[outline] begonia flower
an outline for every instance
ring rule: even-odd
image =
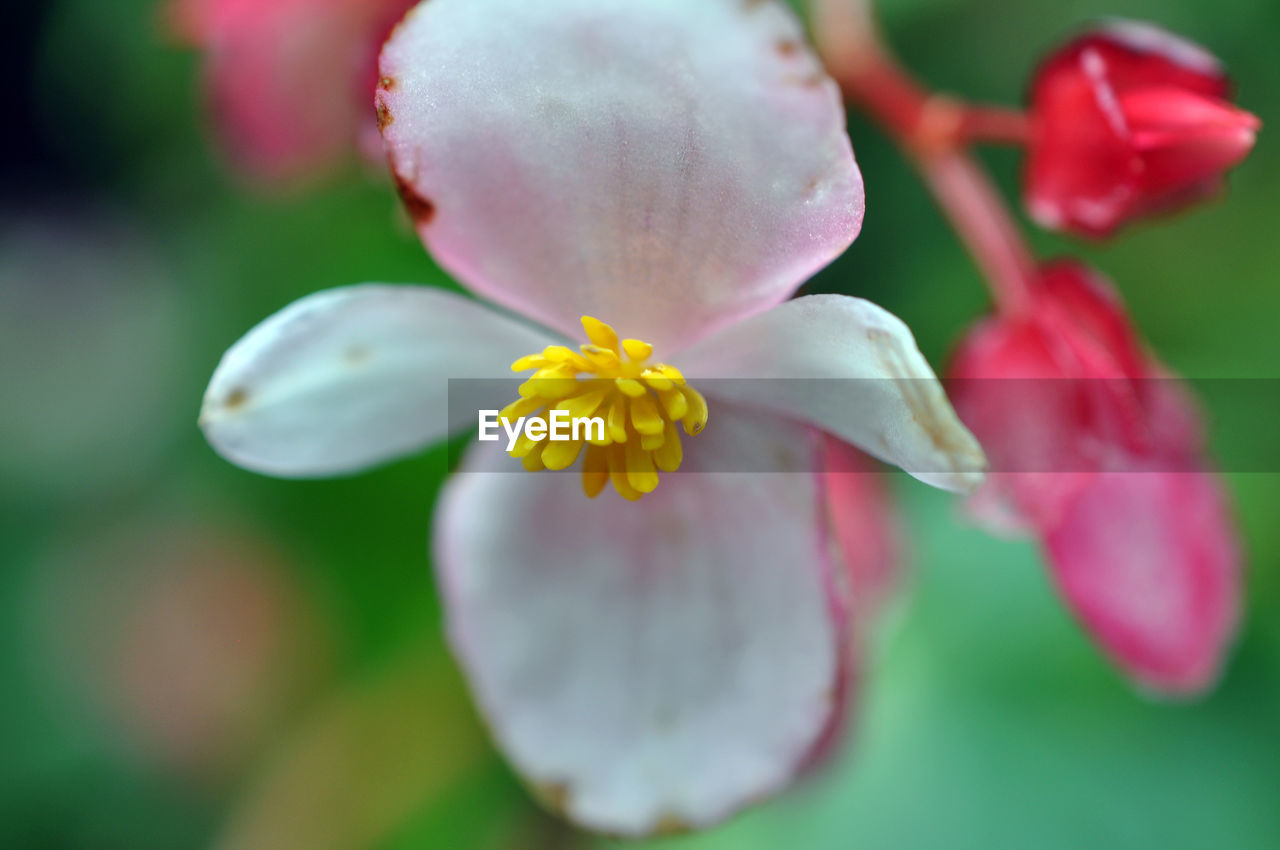
[[[205,80],[214,126],[231,161],[252,178],[274,182],[290,181],[325,170],[357,148],[376,159],[382,155],[373,103],[377,80],[376,65],[380,46],[414,0],[175,0],[169,11],[169,25],[178,38],[203,50]]]
[[[783,3],[667,0],[429,0],[410,13],[383,50],[379,107],[392,168],[423,238],[437,260],[473,291],[514,314],[441,290],[366,284],[310,295],[265,321],[227,352],[207,391],[201,422],[213,447],[243,467],[288,478],[348,474],[477,427],[477,410],[449,404],[449,379],[488,379],[534,369],[515,403],[534,415],[560,405],[610,413],[608,436],[573,446],[525,441],[510,458],[503,443],[476,442],[446,487],[434,523],[435,560],[452,643],[499,745],[541,799],[586,827],[627,836],[707,826],[785,786],[831,738],[852,687],[850,581],[841,547],[859,542],[832,529],[852,498],[828,500],[825,440],[848,442],[933,484],[963,490],[979,483],[984,459],[901,321],[863,299],[825,294],[787,301],[799,284],[846,249],[860,228],[865,201],[837,90],[806,46],[798,22]]]
[[[1168,693],[1199,692],[1214,683],[1237,622],[1240,590],[1240,551],[1223,487],[1206,462],[1198,414],[1185,390],[1145,349],[1113,288],[1093,271],[1072,261],[1044,268],[1027,312],[987,319],[970,332],[956,354],[950,373],[956,408],[987,449],[993,470],[973,501],[977,515],[1004,530],[1024,533],[1041,540],[1055,581],[1071,609],[1115,663],[1142,686]]]
[[[1105,238],[1127,222],[1176,209],[1222,191],[1225,172],[1242,161],[1254,146],[1260,120],[1230,103],[1230,83],[1217,60],[1199,47],[1146,23],[1118,22],[1085,34],[1053,54],[1038,71],[1031,92],[1031,135],[1026,173],[1026,202],[1032,217],[1046,228]]]

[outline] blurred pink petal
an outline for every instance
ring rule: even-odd
[[[863,211],[862,181],[851,152],[838,91],[804,43],[800,25],[782,3],[668,0],[430,0],[410,14],[383,50],[378,108],[393,167],[421,235],[440,263],[476,292],[569,334],[583,313],[626,325],[627,333],[667,350],[786,299],[806,278],[843,252],[859,232]]]
[[[1183,408],[1184,395],[1146,353],[1117,296],[1105,280],[1081,264],[1065,262],[1045,267],[1034,293],[1034,306],[1027,315],[986,319],[969,332],[954,356],[949,371],[951,393],[961,417],[981,439],[993,463],[986,487],[1005,491],[1005,498],[983,497],[987,507],[1004,504],[1041,528],[1053,524],[1094,472],[1135,456],[1157,455],[1172,460],[1191,458],[1200,448],[1187,444],[1194,408]]]
[[[1140,472],[1101,474],[1094,479],[1044,539],[1054,574],[1067,601],[1100,643],[1135,680],[1164,693],[1195,693],[1215,683],[1224,651],[1234,634],[1239,611],[1239,550],[1226,499],[1215,476],[1206,473]]]
[[[1136,682],[1170,694],[1194,693],[1212,684],[1235,628],[1240,589],[1240,553],[1220,482],[1206,470],[1199,417],[1191,396],[1145,350],[1117,295],[1100,276],[1078,263],[1061,263],[1045,268],[1028,314],[987,319],[969,334],[953,362],[951,391],[960,415],[981,439],[994,468],[976,501],[974,513],[980,520],[1040,537],[1065,600],[1108,655]]]
[[[198,535],[153,543],[153,559],[135,587],[136,595],[120,623],[121,630],[111,663],[118,709],[135,734],[166,757],[190,769],[226,767],[229,760],[252,756],[251,743],[275,718],[305,670],[314,665],[316,646],[301,641],[315,626],[303,604],[302,591],[277,562],[279,556],[259,544],[210,529]]]
[[[814,468],[815,439],[805,429],[717,407],[716,440],[690,441],[687,467],[637,504],[610,493],[584,502],[576,473],[514,474],[499,447],[480,444],[447,487],[437,525],[437,560],[452,641],[489,722],[515,766],[548,803],[586,827],[626,835],[708,826],[785,785],[804,763],[831,722],[845,677],[844,604],[836,595]],[[740,468],[743,452],[774,457],[780,474],[704,471]]]
[[[186,0],[175,5],[170,15],[171,25],[179,36],[205,50],[205,74],[215,125],[233,161],[252,176],[273,181],[294,179],[328,168],[377,126],[373,104],[377,51],[393,25],[413,4],[412,0]]]
[[[993,464],[974,508],[976,518],[1005,531],[1051,522],[1088,479],[1082,474],[1096,465],[1098,393],[1087,380],[1088,368],[1075,355],[1068,343],[1040,322],[994,318],[983,321],[969,332],[954,356],[949,371],[951,396],[961,419],[977,434]]]
[[[57,554],[41,573],[39,606],[45,637],[68,666],[71,682],[109,712],[132,756],[140,755],[183,777],[217,785],[232,780],[327,671],[329,647],[319,613],[275,547],[233,526],[155,521],[130,525]]]
[[[476,423],[476,409],[449,404],[449,378],[491,379],[509,377],[512,360],[555,341],[550,336],[467,298],[432,288],[365,284],[319,292],[299,300],[259,324],[226,353],[207,390],[200,422],[209,441],[220,453],[246,468],[283,477],[317,477],[364,468],[425,447],[453,431]]]

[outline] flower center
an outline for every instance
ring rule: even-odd
[[[681,423],[687,435],[698,435],[708,422],[708,408],[705,398],[690,386],[676,367],[649,363],[653,346],[635,339],[620,340],[613,327],[586,315],[581,322],[589,342],[576,352],[565,346],[549,346],[540,353],[524,356],[511,365],[514,372],[537,371],[519,387],[520,398],[499,412],[499,420],[511,425],[524,418],[525,428],[509,452],[529,471],[569,469],[583,453],[582,486],[589,499],[598,496],[610,481],[621,496],[634,501],[657,488],[660,472],[674,472],[682,465],[683,453],[675,423]],[[583,421],[585,428],[571,428],[569,438],[553,438],[551,425],[556,411],[561,411],[576,425]]]

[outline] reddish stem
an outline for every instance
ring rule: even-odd
[[[976,140],[1018,141],[1027,138],[1026,117],[1012,111],[990,108],[969,108],[949,98],[929,93],[907,74],[889,54],[874,27],[866,0],[811,0],[816,41],[829,69],[849,99],[877,121],[912,158],[951,224],[984,274],[998,308],[1005,313],[1023,312],[1030,302],[1030,285],[1036,274],[1036,263],[1012,215],[987,174],[966,151],[967,145]]]
[[[1030,285],[1036,275],[1036,263],[1030,250],[998,191],[986,173],[973,158],[956,149],[918,158],[917,165],[939,205],[984,275],[998,309],[1005,314],[1024,312],[1030,305]]]
[[[1023,146],[1027,143],[1030,137],[1030,122],[1026,113],[1020,110],[1003,107],[969,105],[965,108],[963,116],[962,141],[969,143],[982,143]]]

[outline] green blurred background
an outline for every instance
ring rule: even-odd
[[[202,390],[222,351],[256,321],[316,288],[370,280],[450,285],[413,237],[382,174],[358,165],[306,192],[266,197],[230,174],[212,150],[198,93],[198,58],[163,42],[153,0],[64,0],[7,11],[6,149],[0,229],[0,847],[29,850],[529,848],[600,847],[538,811],[487,741],[443,641],[427,551],[428,524],[445,464],[443,450],[350,480],[295,484],[253,476],[218,459],[194,426]],[[654,842],[654,846],[716,850],[999,847],[1277,848],[1280,844],[1280,475],[1230,476],[1249,555],[1247,621],[1220,688],[1195,704],[1162,703],[1136,693],[1094,651],[1054,597],[1033,546],[996,541],[965,525],[953,499],[894,476],[910,549],[910,578],[869,659],[855,726],[835,764],[786,795],[710,834]],[[1093,249],[1037,235],[1045,253],[1085,252],[1116,279],[1153,346],[1180,373],[1200,377],[1278,377],[1280,151],[1265,130],[1256,153],[1235,175],[1229,201]],[[885,24],[906,62],[934,86],[984,100],[1015,102],[1037,57],[1065,32],[1101,14],[1150,19],[1202,42],[1222,57],[1240,84],[1240,103],[1269,121],[1280,112],[1280,3],[1260,0],[883,0]],[[852,251],[808,286],[870,297],[906,319],[935,366],[986,302],[979,279],[901,157],[857,117],[851,128],[869,192],[867,226]],[[1218,446],[1274,436],[1278,423],[1254,418],[1214,433]],[[1012,193],[1018,158],[998,151],[988,161]]]

